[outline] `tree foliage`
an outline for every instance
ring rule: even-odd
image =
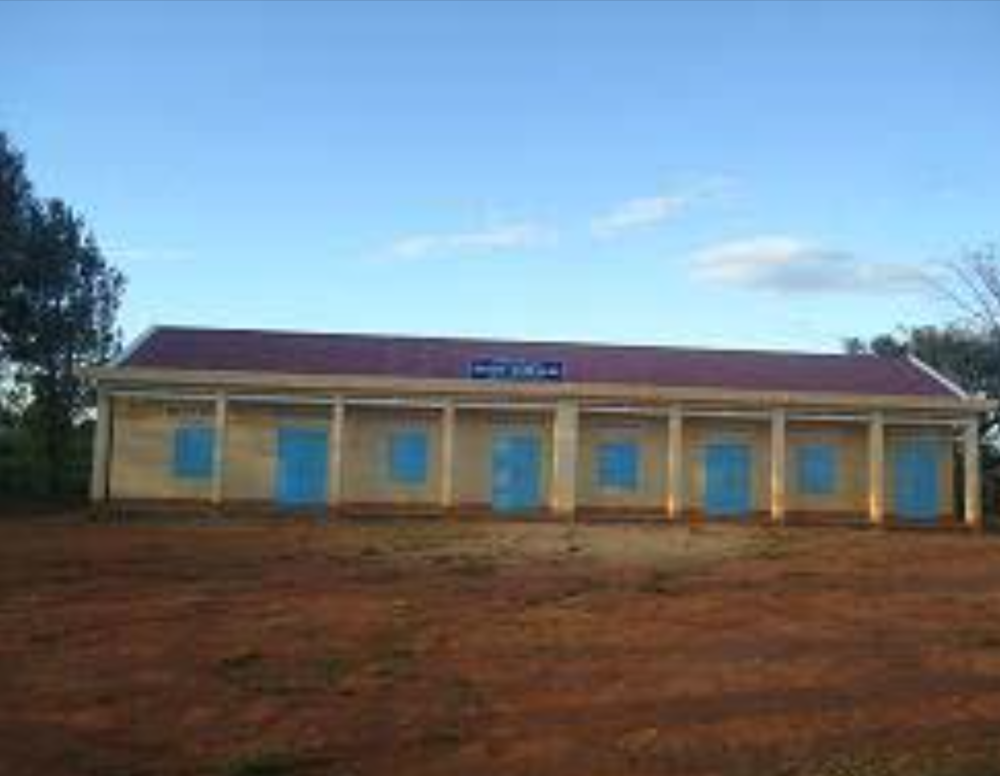
[[[59,495],[74,487],[71,462],[77,429],[84,420],[92,398],[78,373],[81,367],[107,360],[118,347],[119,334],[115,323],[125,278],[104,259],[96,240],[81,217],[60,199],[38,199],[26,175],[23,155],[0,132],[0,380],[3,387],[3,413],[0,418],[7,440],[16,439],[7,454],[22,458],[16,488]],[[23,471],[31,471],[31,485],[25,482]]]
[[[938,285],[940,292],[953,303],[957,319],[944,325],[905,328],[867,340],[852,337],[843,344],[848,353],[866,353],[890,357],[913,355],[970,393],[1000,400],[1000,255],[994,246],[986,246],[966,253],[948,265],[945,277]],[[993,413],[981,428],[981,462],[987,475],[984,480],[984,501],[988,509],[1000,501],[1000,479],[996,476],[1000,468],[1000,415]]]
[[[996,398],[1000,396],[1000,348],[995,338],[988,332],[959,323],[953,323],[942,326],[926,326],[903,329],[894,334],[882,334],[868,341],[854,338],[845,341],[845,350],[850,353],[867,353],[887,357],[914,356],[933,368],[968,392]]]
[[[895,333],[880,335],[870,340],[851,338],[843,344],[848,353],[870,353],[883,356],[915,356],[970,393],[1000,400],[1000,252],[994,244],[967,251],[947,264],[945,276],[937,284],[940,293],[953,304],[957,316],[954,321],[940,326],[926,326],[900,329]],[[984,460],[990,467],[1000,462],[1000,415],[994,413],[983,426]]]
[[[1000,344],[1000,251],[996,245],[988,244],[967,251],[947,264],[947,276],[937,284],[940,291],[955,307],[967,325]]]

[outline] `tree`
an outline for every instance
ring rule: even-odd
[[[844,341],[844,351],[854,355],[869,354],[887,357],[898,357],[906,355],[909,351],[909,345],[907,341],[903,340],[892,334],[880,334],[868,342],[856,337],[849,338]]]
[[[29,227],[33,217],[35,202],[31,185],[25,173],[24,158],[10,143],[6,135],[0,131],[0,288],[5,288],[8,282],[7,269],[15,262],[21,262],[27,250]],[[12,366],[4,344],[4,338],[0,336],[0,421],[9,424],[9,405],[13,388]]]
[[[946,265],[948,272],[945,278],[936,284],[939,289],[956,307],[968,325],[984,333],[1000,345],[1000,252],[996,244],[986,244],[980,247],[968,250]]]
[[[35,203],[31,185],[26,176],[23,156],[10,143],[6,135],[0,131],[0,256],[6,257],[17,251],[22,251],[26,240],[27,228]]]
[[[846,339],[844,346],[846,352],[857,354],[867,353],[887,357],[913,355],[971,393],[981,393],[991,397],[1000,397],[1000,351],[990,333],[959,323],[943,326],[925,326],[899,330],[896,334],[882,334],[868,341],[857,338]]]
[[[95,239],[80,216],[59,199],[37,200],[24,174],[23,158],[0,132],[0,231],[0,349],[9,377],[9,389],[20,391],[23,401],[17,414],[33,443],[46,493],[59,496],[67,490],[67,470],[75,429],[83,419],[91,397],[78,375],[80,367],[107,360],[118,347],[119,337],[115,322],[124,283],[123,275],[106,262]]]
[[[941,294],[953,304],[959,315],[959,319],[943,326],[926,326],[900,330],[895,334],[884,334],[867,341],[855,337],[844,341],[845,352],[857,354],[865,353],[896,357],[912,354],[969,392],[1000,400],[1000,253],[995,245],[986,245],[966,252],[946,265],[946,273],[935,284]],[[1000,497],[1000,413],[990,413],[981,429],[981,463],[988,476],[984,481],[988,496],[985,503],[997,503]]]
[[[899,330],[897,334],[883,334],[869,341],[853,338],[844,342],[846,352],[895,356],[913,354],[969,391],[1000,399],[1000,252],[995,244],[986,244],[978,248],[968,250],[945,265],[946,272],[934,283],[939,292],[951,302],[960,316],[958,320],[943,326],[927,326]]]

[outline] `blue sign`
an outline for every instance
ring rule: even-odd
[[[476,380],[541,381],[558,382],[563,380],[565,369],[563,361],[545,360],[538,361],[520,358],[497,357],[477,359],[472,360],[469,365],[469,377]]]

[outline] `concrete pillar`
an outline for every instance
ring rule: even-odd
[[[332,509],[338,508],[343,500],[343,457],[346,405],[343,397],[336,397],[332,405],[329,434],[328,506]]]
[[[442,410],[441,427],[440,470],[440,502],[443,510],[447,512],[454,507],[454,467],[456,432],[456,410],[453,402],[448,401]]]
[[[224,497],[225,483],[225,470],[228,422],[227,418],[228,410],[228,401],[225,393],[220,393],[216,396],[215,405],[215,418],[214,422],[215,438],[212,491],[212,504],[221,505]]]
[[[684,502],[683,485],[684,472],[683,461],[683,411],[679,405],[670,407],[669,414],[667,464],[666,510],[668,519],[673,520],[678,520],[682,516]]]
[[[964,519],[967,526],[978,529],[982,527],[981,490],[980,481],[980,445],[978,419],[968,422],[963,434],[964,458]]]
[[[576,475],[578,451],[579,408],[575,401],[562,400],[557,403],[553,433],[552,485],[550,499],[550,507],[554,513],[568,517],[574,516],[576,507]]]
[[[869,424],[868,458],[869,470],[869,519],[874,526],[883,524],[885,517],[885,476],[884,471],[885,441],[884,420],[881,412],[876,412],[871,417]]]
[[[112,402],[107,389],[98,387],[97,396],[97,402],[92,451],[92,464],[90,488],[90,497],[93,502],[102,502],[108,499],[109,475],[109,467],[111,448]]]
[[[775,522],[783,522],[786,514],[786,417],[784,409],[774,409],[771,415],[770,477],[771,507],[771,519]]]

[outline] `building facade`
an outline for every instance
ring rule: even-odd
[[[113,364],[88,370],[99,394],[91,497],[101,504],[328,510],[333,513],[498,514],[568,518],[644,516],[662,520],[858,521],[923,524],[981,524],[978,422],[993,404],[968,395],[920,362],[906,358],[370,336],[161,327],[144,335]]]

